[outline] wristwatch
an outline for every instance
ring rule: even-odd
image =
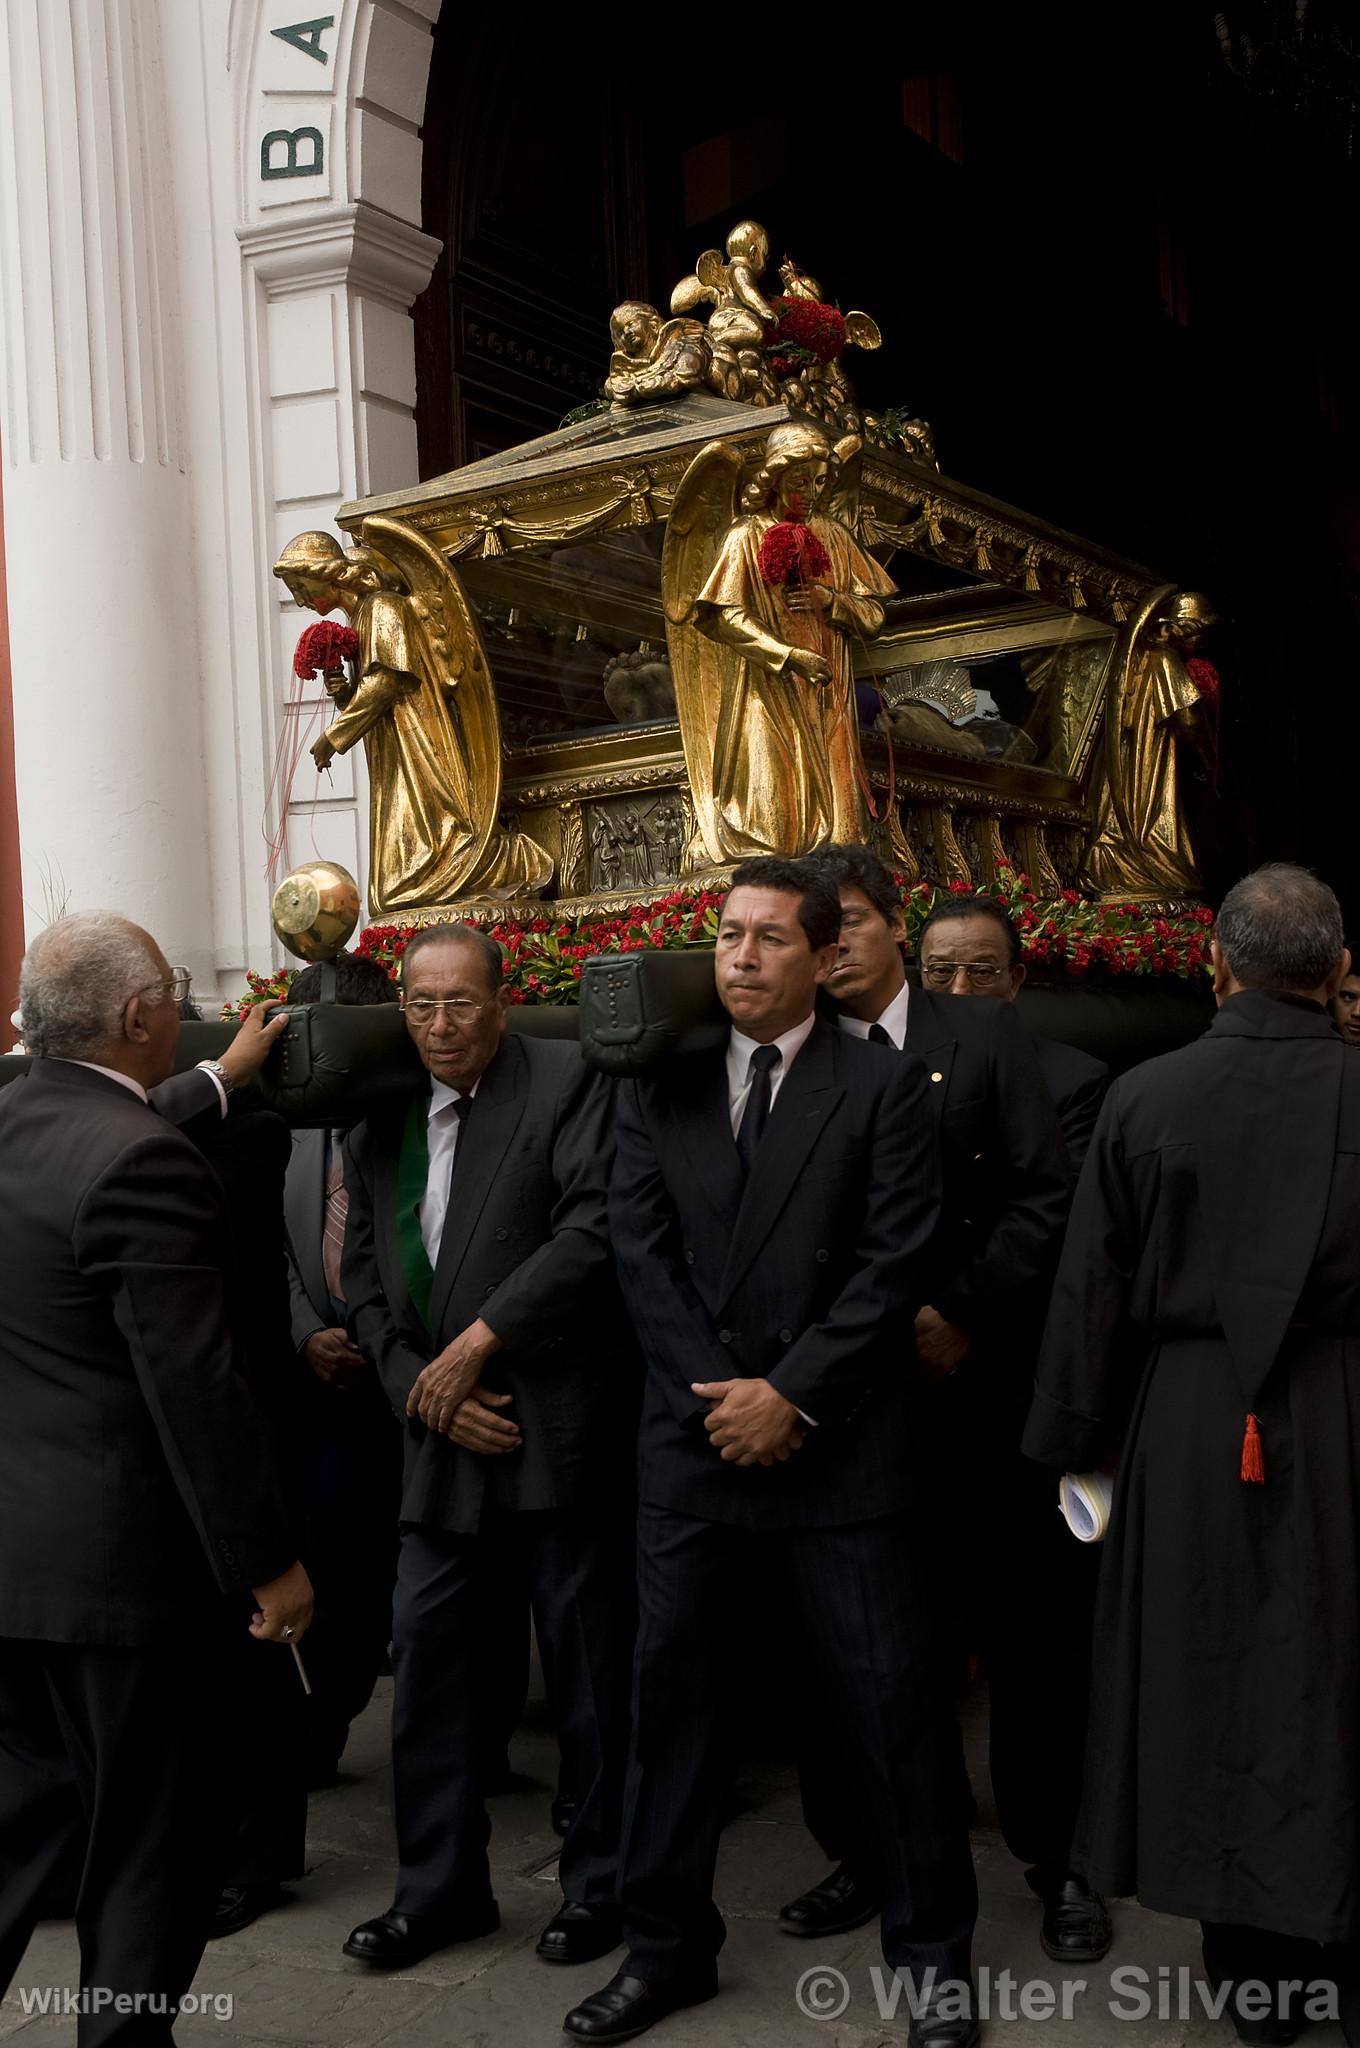
[[[197,1063],[200,1068],[212,1074],[220,1085],[225,1095],[230,1096],[234,1089],[235,1083],[222,1062],[214,1059],[206,1059]]]

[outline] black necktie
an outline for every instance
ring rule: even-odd
[[[880,1023],[874,1022],[868,1029],[867,1037],[870,1042],[892,1046],[894,1042],[889,1033]]]
[[[772,1071],[781,1062],[782,1054],[777,1046],[765,1045],[758,1048],[750,1057],[748,1070],[749,1089],[736,1139],[737,1148],[744,1170],[749,1173],[756,1148],[763,1134],[770,1115],[772,1094]]]

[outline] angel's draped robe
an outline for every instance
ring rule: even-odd
[[[825,549],[831,567],[821,581],[836,594],[826,612],[791,612],[782,587],[765,583],[758,564],[761,541],[777,520],[771,512],[739,518],[729,530],[695,605],[694,624],[700,632],[740,658],[723,662],[715,732],[696,735],[682,728],[686,749],[706,745],[712,748],[711,811],[707,818],[699,794],[705,778],[691,772],[701,833],[715,862],[763,854],[799,855],[826,841],[862,841],[868,830],[851,660],[854,638],[871,639],[882,629],[883,599],[896,587],[839,522],[814,515],[806,524]],[[811,683],[788,666],[794,648],[809,648],[825,655],[832,672],[828,684]]]
[[[1184,813],[1180,782],[1180,748],[1192,739],[1192,717],[1202,698],[1176,648],[1157,644],[1143,651],[1126,688],[1120,711],[1117,774],[1127,820],[1127,832],[1107,782],[1100,794],[1096,827],[1085,863],[1085,878],[1105,893],[1161,890],[1172,896],[1195,893],[1201,883]]]
[[[370,779],[370,905],[373,916],[441,904],[456,896],[520,893],[540,889],[552,874],[552,859],[530,838],[504,832],[493,817],[490,836],[478,850],[486,830],[485,799],[474,786],[456,707],[457,688],[447,688],[424,622],[408,597],[381,589],[363,596],[351,620],[360,640],[358,686],[326,733],[339,754],[364,738]],[[486,688],[484,674],[472,686]]]

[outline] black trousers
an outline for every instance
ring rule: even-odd
[[[842,1782],[883,1892],[882,1937],[885,1959],[918,1977],[933,1967],[941,1980],[968,1977],[977,1892],[967,1833],[967,1787],[957,1723],[939,1677],[918,1541],[901,1518],[844,1527],[763,1532],[695,1520],[644,1502],[638,1517],[639,1632],[634,1675],[633,1738],[626,1793],[620,1888],[631,1968],[652,1984],[710,1975],[726,1931],[712,1897],[728,1751],[722,1734],[731,1670],[724,1653],[735,1610],[765,1608],[774,1579],[786,1580],[793,1606],[797,1656],[826,1703],[825,1739],[844,1759]]]
[[[980,1642],[989,1675],[989,1762],[999,1824],[1010,1853],[1035,1868],[1037,1881],[1067,1875],[1080,1802],[1089,1705],[1092,1629],[1101,1546],[1078,1543],[1058,1512],[1056,1476],[1012,1452],[997,1476],[994,1496],[999,1510],[974,1569],[982,1627]]]
[[[628,1667],[632,1640],[631,1556],[628,1527],[617,1518],[573,1508],[490,1517],[476,1537],[410,1525],[403,1527],[394,1612],[393,1781],[399,1864],[395,1909],[416,1917],[442,1918],[482,1904],[490,1894],[489,1823],[484,1802],[486,1736],[506,1687],[492,1667],[498,1630],[488,1624],[487,1582],[496,1583],[511,1564],[527,1580],[537,1638],[551,1660],[560,1747],[579,1805],[560,1854],[559,1879],[566,1899],[600,1905],[615,1899],[622,1776],[627,1744]]]
[[[317,1384],[304,1388],[299,1424],[304,1472],[304,1557],[315,1590],[315,1612],[305,1652],[312,1693],[304,1715],[308,1765],[321,1773],[339,1764],[352,1722],[367,1707],[391,1640],[393,1591],[397,1561],[404,1434],[370,1370],[353,1390],[341,1392]]]
[[[307,1794],[305,1739],[307,1699],[293,1659],[282,1645],[256,1643],[243,1625],[228,1647],[222,1682],[232,1689],[231,1745],[239,1795],[234,1804],[235,1826],[223,1874],[223,1884],[242,1886],[279,1884],[303,1876],[305,1869]],[[311,1683],[310,1630],[301,1650]]]
[[[980,1430],[937,1433],[930,1515],[934,1528],[952,1531],[948,1545],[933,1545],[932,1592],[937,1602],[946,1681],[962,1679],[969,1649],[982,1653],[989,1678],[989,1765],[999,1824],[1010,1853],[1035,1869],[1036,1884],[1067,1875],[1081,1795],[1089,1700],[1092,1625],[1101,1547],[1073,1539],[1058,1511],[1056,1477],[1022,1457],[1009,1440],[989,1443]],[[806,1712],[800,1724],[799,1754],[805,1824],[830,1859],[863,1864],[864,1853],[847,1824],[847,1805],[835,1755],[820,1742]],[[976,1503],[965,1525],[949,1492],[965,1468],[974,1476]]]
[[[0,1640],[0,1995],[13,1981],[57,1870],[76,1853],[81,1863],[75,1911],[83,1989],[143,2000],[140,2011],[81,2013],[76,2034],[81,2048],[171,2042],[175,2004],[191,1984],[203,1953],[213,1900],[222,1877],[232,1786],[228,1770],[230,1690],[224,1682],[221,1639],[178,1638],[170,1645],[133,1649]]]

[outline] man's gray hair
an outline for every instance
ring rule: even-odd
[[[105,910],[70,915],[48,926],[31,944],[22,963],[20,986],[20,1032],[27,1051],[37,1056],[84,1059],[118,1038],[124,1007],[139,993],[153,1006],[166,999],[160,970],[143,934],[122,915]]]
[[[1216,938],[1235,980],[1244,987],[1272,991],[1312,991],[1323,985],[1338,965],[1345,946],[1342,914],[1335,893],[1308,870],[1294,864],[1276,863],[1262,866],[1239,881],[1225,897],[1215,925]]]

